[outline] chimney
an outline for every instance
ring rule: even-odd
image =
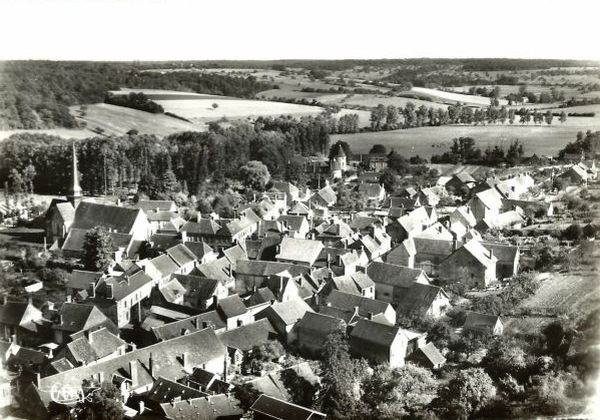
[[[359,306],[355,306],[354,309],[354,313],[357,317],[359,314]]]
[[[28,298],[27,299],[28,305],[32,305],[33,304],[32,299],[32,295],[30,294],[28,294]]]
[[[320,301],[318,293],[314,292],[313,293],[313,300],[315,307],[318,307],[319,305],[319,301]]]
[[[3,298],[3,303],[5,306],[8,302],[8,297],[6,294]]]
[[[368,320],[373,320],[373,316],[374,316],[373,312],[369,312],[368,315]]]
[[[153,356],[151,352],[149,354],[148,366],[150,373],[151,376],[154,377],[155,371]]]
[[[227,270],[228,272],[227,273],[229,277],[232,277],[233,276],[233,272],[232,265],[230,262],[228,265],[228,270]]]
[[[107,290],[107,299],[113,299],[113,285],[109,284],[106,284]]]
[[[11,343],[16,344],[17,344],[17,336],[16,334],[12,334],[10,339]]]
[[[489,258],[492,259],[493,259],[494,256],[493,251],[491,248],[489,251]]]
[[[72,303],[72,297],[71,295],[67,295],[66,298],[66,302],[68,303]]]
[[[91,288],[90,292],[90,296],[91,298],[95,298],[95,284],[94,282],[90,282],[90,288]]]
[[[187,351],[186,351],[182,353],[182,363],[184,370],[187,370],[189,367],[189,356]]]
[[[140,400],[139,403],[139,414],[142,414],[143,413],[145,409],[145,405],[143,400]]]
[[[218,305],[218,297],[217,295],[213,295],[212,298],[212,304],[215,308],[215,310]]]
[[[38,371],[36,374],[36,384],[38,388],[40,387],[41,377],[41,375]]]
[[[137,367],[137,360],[133,360],[129,362],[130,374],[131,379],[132,383],[132,387],[137,387],[139,384],[139,379]]]
[[[64,318],[63,314],[60,314],[60,325],[64,325]]]
[[[49,301],[47,302],[48,310],[50,311],[54,310],[54,302]]]
[[[452,242],[452,251],[456,251],[458,246],[458,242],[456,238],[454,238]]]

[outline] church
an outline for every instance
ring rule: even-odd
[[[133,257],[137,252],[141,244],[148,239],[151,233],[150,223],[142,209],[113,204],[98,203],[84,197],[80,186],[75,145],[72,146],[72,179],[65,199],[54,199],[50,205],[45,215],[46,239],[51,246],[51,250],[61,249],[66,257],[81,257],[86,232],[95,227],[103,227],[111,237],[115,246],[115,250],[125,257]]]

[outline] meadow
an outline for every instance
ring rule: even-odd
[[[393,149],[397,152],[407,157],[418,155],[428,159],[434,154],[441,154],[449,149],[453,138],[468,136],[475,139],[477,147],[482,149],[499,144],[508,145],[513,139],[518,139],[523,143],[526,155],[536,154],[553,156],[569,142],[574,141],[578,131],[594,130],[600,130],[597,118],[579,118],[581,125],[571,122],[571,124],[535,125],[501,125],[471,126],[459,125],[432,127],[424,127],[400,130],[339,135],[332,135],[332,143],[341,140],[346,141],[354,153],[368,153],[374,144],[382,144],[389,150]]]

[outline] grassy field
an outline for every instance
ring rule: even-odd
[[[48,134],[64,138],[84,139],[85,138],[90,137],[91,133],[89,130],[83,129],[73,129],[59,128],[57,129],[37,129],[5,130],[0,130],[0,141],[4,140],[14,134],[23,133]]]
[[[198,125],[161,114],[154,114],[129,108],[100,103],[87,106],[87,110],[82,117],[79,111],[79,106],[72,107],[71,111],[79,121],[86,121],[88,130],[102,129],[104,134],[122,135],[135,128],[139,133],[152,134],[159,136],[165,136],[176,132],[187,131],[205,131],[204,125]],[[88,131],[88,137],[94,134],[90,131]]]
[[[358,153],[368,153],[373,144],[383,144],[389,151],[392,147],[398,152],[407,156],[419,155],[426,158],[430,158],[432,154],[440,154],[448,150],[452,139],[463,136],[473,137],[476,141],[477,146],[483,149],[487,147],[509,142],[516,138],[523,142],[525,150],[525,154],[554,155],[565,146],[567,142],[574,141],[578,131],[594,130],[600,130],[599,118],[571,118],[563,125],[554,124],[550,126],[517,125],[457,126],[424,127],[403,130],[339,135],[332,136],[332,142],[340,140],[348,142],[353,152]]]
[[[196,123],[204,123],[218,120],[222,118],[233,119],[239,119],[253,117],[275,115],[292,115],[296,116],[309,115],[317,115],[323,110],[319,107],[292,104],[279,102],[261,101],[221,97],[212,97],[204,99],[166,100],[156,100],[165,110],[192,121]],[[217,104],[218,108],[213,108],[212,104]]]
[[[469,95],[458,93],[420,87],[413,87],[408,93],[412,93],[431,98],[432,101],[441,102],[453,102],[451,103],[459,102],[470,105],[479,106],[490,106],[490,99],[486,97],[474,95]],[[508,101],[500,99],[500,105],[506,105]]]

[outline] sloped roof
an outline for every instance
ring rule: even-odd
[[[431,342],[426,344],[426,345],[415,350],[415,353],[419,354],[425,357],[431,364],[435,366],[440,365],[446,362],[446,358],[442,355],[432,342]]]
[[[108,319],[95,305],[64,302],[59,311],[60,319],[58,324],[54,324],[52,328],[70,332],[76,332],[83,331],[106,322]]]
[[[464,325],[464,329],[469,329],[473,328],[475,329],[489,327],[493,328],[500,319],[499,316],[485,314],[474,312],[468,312]]]
[[[155,211],[158,209],[160,211],[170,211],[176,208],[175,203],[170,200],[140,200],[136,203],[136,207],[142,209],[144,212]]]
[[[294,299],[284,302],[277,302],[272,305],[261,312],[264,313],[267,311],[273,312],[286,325],[290,325],[294,324],[303,317],[306,312],[314,312],[304,300],[298,299]]]
[[[191,274],[203,276],[207,278],[211,278],[216,279],[222,282],[228,282],[231,278],[229,269],[233,270],[232,263],[226,258],[222,257],[214,261],[202,264],[197,265]]]
[[[489,250],[492,250],[494,255],[499,261],[509,263],[513,263],[516,257],[519,252],[519,247],[513,245],[495,242],[483,241],[482,243],[485,248]]]
[[[83,247],[88,230],[72,227],[69,231],[62,247],[63,251],[79,252],[83,251]],[[111,238],[114,249],[123,248],[127,249],[133,240],[132,234],[114,232],[106,232]]]
[[[325,414],[285,401],[263,394],[255,401],[251,408],[253,412],[263,414],[275,419],[296,420],[313,420],[321,417],[326,418]]]
[[[214,279],[210,279],[198,276],[191,275],[175,274],[174,277],[181,285],[184,289],[186,295],[190,296],[195,300],[203,300],[205,301],[210,299],[215,293],[220,280]]]
[[[344,322],[339,318],[321,313],[310,312],[306,312],[302,319],[298,322],[297,327],[298,329],[302,329],[306,331],[310,331],[320,335],[327,335],[336,331],[341,331],[344,327]]]
[[[149,408],[156,409],[160,403],[169,403],[179,397],[183,400],[185,400],[207,396],[208,394],[195,389],[165,378],[159,377],[154,383],[152,387],[145,396],[145,398]]]
[[[396,338],[401,332],[401,328],[364,319],[359,319],[351,333],[350,336],[373,344],[374,345],[382,346],[388,348],[390,347]]]
[[[323,243],[319,241],[304,239],[284,237],[280,245],[280,251],[276,258],[288,261],[296,261],[306,263],[310,265],[314,264],[318,257],[324,247]]]
[[[18,326],[23,320],[23,318],[30,305],[26,302],[13,302],[9,301],[5,303],[0,303],[0,323],[14,326]]]
[[[309,225],[305,217],[300,215],[293,215],[289,214],[287,215],[282,215],[276,220],[279,222],[285,222],[290,230],[297,231],[301,229],[303,224]]]
[[[147,284],[152,282],[152,280],[145,272],[140,270],[129,276],[125,274],[117,277],[111,277],[101,280],[96,287],[100,288],[102,283],[112,285],[113,289],[113,298],[116,300],[120,300],[124,298]]]
[[[174,279],[169,280],[166,284],[159,288],[160,292],[166,301],[171,303],[175,302],[178,298],[186,293],[186,289],[182,285],[176,278],[172,278]]]
[[[398,265],[378,262],[372,262],[367,268],[367,273],[374,282],[384,284],[406,288],[410,287],[424,272],[420,269],[414,269]]]
[[[220,419],[239,418],[244,414],[244,410],[239,407],[239,401],[229,394],[216,394],[187,400],[175,401],[160,404],[162,413],[164,413],[164,418],[174,419],[215,420]]]
[[[208,244],[202,241],[200,242],[186,242],[185,245],[189,250],[195,257],[195,258],[201,260],[205,255],[215,252]]]
[[[241,260],[237,261],[236,274],[242,274],[266,277],[288,270],[292,276],[295,276],[307,272],[310,268],[294,264],[278,262],[266,261]]]
[[[164,277],[175,273],[179,268],[179,267],[168,254],[162,254],[150,260],[148,264],[150,264]]]
[[[182,266],[191,263],[196,260],[196,257],[192,251],[184,244],[178,244],[166,250],[167,255],[173,259],[178,266]]]
[[[414,283],[402,296],[398,304],[397,312],[409,315],[424,315],[430,308],[435,300],[440,296],[448,297],[441,287],[417,283]]]
[[[181,336],[183,331],[195,332],[204,328],[203,324],[211,326],[216,330],[218,330],[226,327],[226,324],[216,311],[205,312],[201,314],[192,316],[158,326],[152,327],[151,330],[156,339],[162,341]]]
[[[359,231],[364,230],[375,225],[380,225],[382,224],[380,219],[376,217],[366,216],[356,216],[350,221],[349,225],[352,230]]]
[[[218,334],[218,337],[226,347],[246,351],[251,350],[253,347],[262,345],[274,339],[276,332],[268,319],[264,318],[252,323],[241,326]]]
[[[247,311],[247,309],[239,295],[235,294],[221,299],[218,302],[218,309],[222,312],[226,319],[234,317],[245,314]]]
[[[501,194],[495,189],[491,188],[480,192],[475,195],[487,208],[494,209],[502,209],[502,198]]]
[[[276,296],[273,293],[269,287],[261,287],[256,290],[249,298],[244,301],[244,303],[248,308],[258,305],[267,303],[276,300]]]
[[[192,221],[188,221],[182,226],[181,231],[193,234],[211,236],[216,235],[221,228],[219,224],[213,220],[208,218],[202,218],[196,222]]]
[[[375,287],[375,283],[373,281],[366,273],[360,272],[355,273],[343,276],[334,277],[332,281],[336,290],[341,291],[347,293],[361,295],[363,290],[370,287]]]
[[[65,286],[67,288],[78,290],[84,290],[90,287],[90,283],[96,283],[102,276],[102,272],[97,272],[81,270],[73,270],[68,276],[68,280]]]
[[[307,206],[301,202],[297,201],[291,207],[288,211],[288,214],[293,215],[306,215],[310,214],[310,210],[308,206]]]
[[[490,251],[483,246],[482,243],[475,239],[472,239],[463,245],[462,249],[463,248],[476,258],[477,260],[486,267],[498,259],[494,256],[490,257]]]
[[[55,207],[61,216],[63,220],[66,224],[68,223],[72,223],[74,219],[75,215],[75,210],[73,206],[70,202],[64,202],[62,203],[57,203]]]
[[[101,328],[101,329],[89,332],[88,340],[92,346],[98,358],[102,358],[107,356],[117,351],[119,348],[127,343],[119,337],[109,331],[105,328]]]
[[[327,305],[348,311],[353,310],[358,306],[359,315],[363,317],[367,317],[371,314],[376,315],[376,314],[385,313],[391,306],[389,303],[352,294],[346,293],[337,290],[333,290],[326,299],[325,301]]]
[[[105,228],[110,229],[119,233],[130,233],[138,216],[143,213],[141,209],[124,207],[120,206],[94,203],[83,201],[77,207],[75,211],[75,217],[72,228],[88,230],[100,225]]]

